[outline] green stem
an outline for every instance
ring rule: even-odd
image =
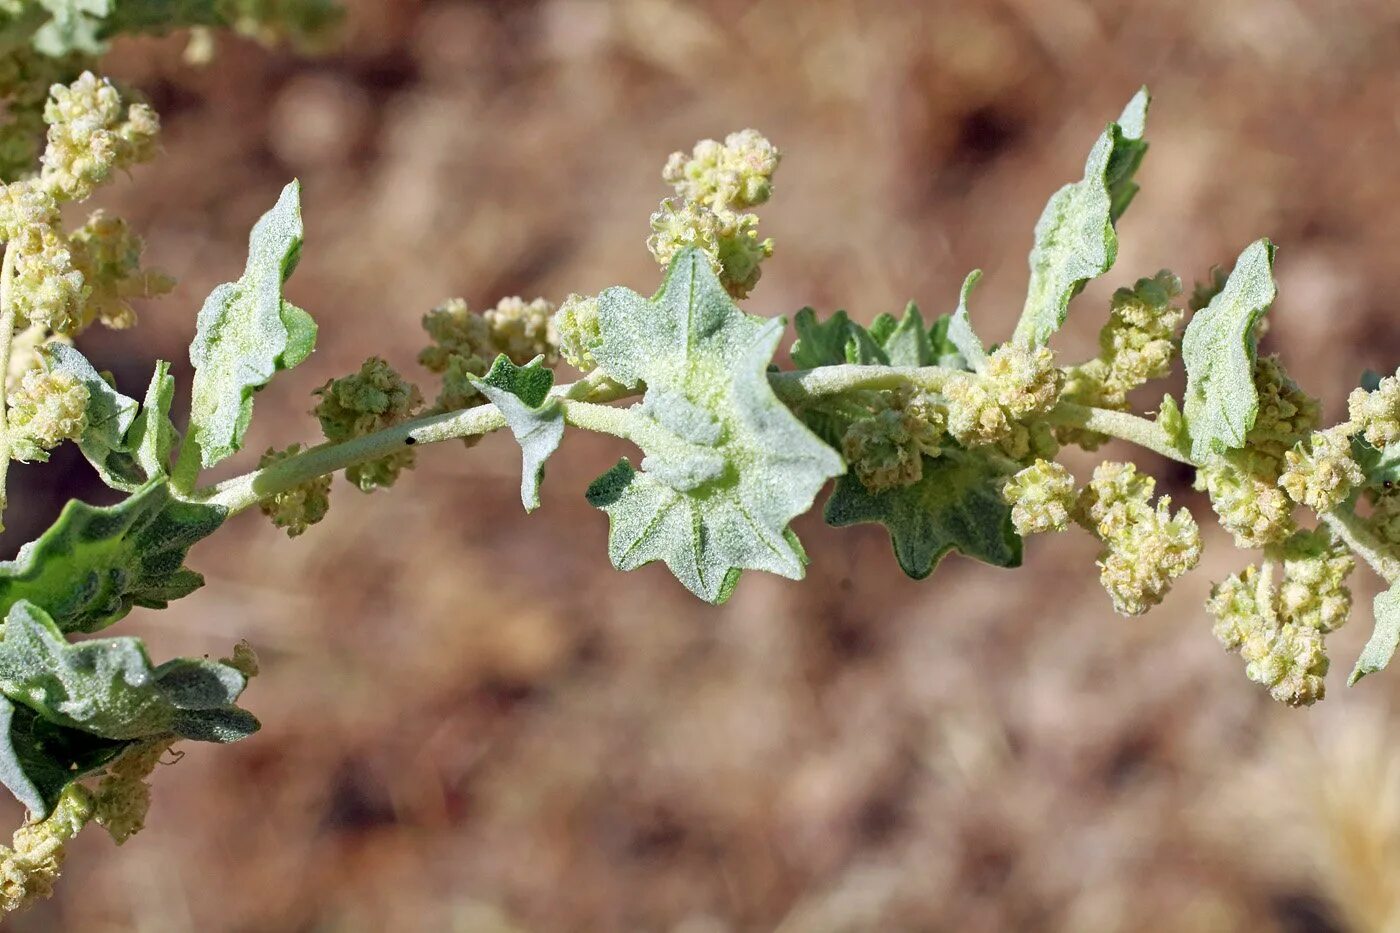
[[[956,371],[936,366],[922,367],[898,367],[871,365],[846,364],[794,371],[769,373],[769,379],[774,392],[781,400],[790,405],[813,398],[838,394],[861,389],[873,390],[892,389],[911,386],[931,391],[938,391]]]
[[[3,513],[7,503],[7,477],[11,451],[11,441],[8,422],[9,404],[7,395],[8,387],[8,376],[16,319],[12,297],[12,290],[17,254],[11,243],[6,242],[3,261],[0,265],[0,530],[3,530]]]
[[[1153,451],[1164,457],[1189,465],[1195,465],[1188,456],[1174,445],[1166,431],[1155,421],[1125,412],[1090,407],[1062,401],[1045,415],[1045,420],[1052,424],[1079,428],[1127,441]]]
[[[1373,533],[1366,522],[1356,514],[1349,504],[1344,504],[1320,516],[1338,537],[1367,562],[1378,575],[1391,585],[1400,582],[1400,560],[1391,553],[1391,549]]]

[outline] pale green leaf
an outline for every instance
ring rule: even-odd
[[[141,410],[128,433],[126,445],[147,480],[165,477],[169,468],[171,450],[176,437],[176,431],[169,417],[174,392],[175,380],[169,373],[170,364],[164,361],[157,361]]]
[[[1210,455],[1243,446],[1258,414],[1258,398],[1253,376],[1256,353],[1255,325],[1273,302],[1276,292],[1272,271],[1275,248],[1267,239],[1258,240],[1244,250],[1225,284],[1204,309],[1194,315],[1186,329],[1181,350],[1188,378],[1183,410],[1194,461],[1201,462]]]
[[[904,367],[920,367],[933,365],[936,361],[935,348],[928,328],[917,305],[912,301],[907,304],[903,317],[897,320],[890,314],[881,314],[870,330],[887,356],[890,365]]]
[[[279,372],[304,360],[314,344],[315,326],[305,312],[282,300],[281,288],[296,266],[303,240],[298,181],[285,186],[277,204],[258,221],[251,232],[246,270],[237,282],[221,284],[210,294],[198,315],[196,336],[189,349],[194,371],[190,423],[181,459],[210,467],[240,449],[253,411],[253,394]]]
[[[1064,324],[1070,302],[1088,281],[1108,272],[1116,258],[1118,244],[1114,223],[1138,189],[1132,178],[1147,148],[1142,138],[1148,100],[1145,89],[1132,98],[1121,119],[1128,121],[1127,130],[1117,122],[1109,125],[1089,153],[1082,180],[1064,186],[1049,201],[1035,227],[1034,245],[1029,257],[1030,281],[1026,302],[1013,339],[1020,344],[1034,346],[1043,344]]]
[[[952,550],[997,567],[1017,567],[1022,560],[1022,542],[1012,526],[1010,507],[1000,494],[1006,478],[976,452],[950,449],[937,458],[924,456],[922,479],[911,485],[872,493],[851,473],[838,480],[823,513],[828,524],[838,527],[862,523],[879,523],[887,528],[899,566],[914,580],[927,577],[945,554]]]
[[[63,791],[70,783],[101,768],[113,760],[129,745],[129,741],[106,739],[86,732],[57,725],[42,718],[26,706],[16,704],[0,694],[0,781],[29,811],[33,819],[41,819],[47,816]]]
[[[557,401],[548,398],[553,382],[553,373],[537,358],[523,367],[516,366],[507,356],[501,353],[483,378],[470,380],[501,412],[522,451],[521,500],[527,512],[540,507],[539,489],[546,459],[558,448],[563,436],[565,424],[562,410]]]
[[[144,479],[128,452],[127,434],[137,416],[139,406],[136,400],[120,393],[104,378],[78,350],[67,344],[55,341],[44,345],[40,351],[45,364],[51,371],[68,373],[88,388],[89,397],[86,410],[87,425],[78,442],[80,450],[108,485],[128,491],[139,486]]]
[[[790,355],[794,366],[800,369],[807,369],[830,365],[838,365],[846,362],[846,346],[850,336],[850,322],[845,310],[838,310],[824,320],[819,320],[811,307],[804,307],[796,313],[793,324],[798,335],[791,348]]]
[[[625,288],[607,289],[598,300],[603,342],[594,354],[604,372],[626,386],[647,386],[647,398],[630,413],[648,427],[637,440],[645,455],[640,473],[624,461],[589,487],[588,499],[610,516],[609,553],[615,566],[626,571],[659,559],[694,593],[714,603],[726,596],[739,569],[766,570],[794,580],[804,576],[804,559],[788,533],[787,522],[808,509],[825,480],[844,471],[841,460],[780,403],[768,383],[767,370],[783,330],[781,319],[764,321],[742,314],[723,289],[700,252],[686,249],[675,258],[658,293],[651,301]]]
[[[0,562],[0,614],[23,599],[44,608],[65,632],[94,632],[123,618],[135,606],[163,609],[169,601],[182,597],[204,584],[202,576],[182,566],[189,547],[219,528],[227,512],[219,507],[175,500],[165,482],[156,481],[112,507],[96,507],[75,501],[69,502],[53,525],[38,538],[24,546],[13,561]]]
[[[1348,680],[1349,685],[1353,685],[1366,675],[1381,670],[1388,665],[1400,643],[1400,586],[1393,586],[1374,597],[1373,608],[1375,621],[1372,634],[1364,647]]]
[[[966,278],[961,288],[958,307],[951,317],[947,329],[947,338],[972,370],[981,370],[984,366],[986,353],[982,342],[975,332],[970,321],[968,303],[972,291],[982,276],[981,270],[973,270]]]
[[[27,706],[49,722],[110,739],[137,739],[171,732],[195,741],[232,742],[257,731],[257,719],[233,705],[248,682],[245,674],[228,665],[203,659],[178,659],[153,667],[139,638],[92,639],[70,645],[59,628],[41,608],[23,600],[9,608],[0,642],[0,691],[12,701]]]

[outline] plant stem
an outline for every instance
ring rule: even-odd
[[[1344,504],[1320,516],[1338,537],[1367,562],[1378,575],[1391,585],[1400,582],[1400,560],[1393,556],[1390,548],[1375,535],[1364,520],[1356,514],[1350,504]]]
[[[1165,430],[1154,421],[1125,412],[1090,407],[1062,401],[1045,415],[1045,420],[1053,424],[1080,428],[1131,442],[1175,461],[1190,465],[1195,465],[1188,456],[1174,445]]]
[[[846,364],[803,370],[769,373],[769,381],[776,395],[785,403],[792,404],[816,397],[838,394],[859,389],[878,390],[913,386],[931,391],[939,390],[955,371],[936,366],[922,367],[896,367],[873,365]]]
[[[3,513],[7,504],[7,477],[11,451],[11,442],[8,420],[8,374],[15,328],[15,313],[11,294],[17,254],[11,242],[6,242],[3,261],[0,265],[0,530],[3,530]]]

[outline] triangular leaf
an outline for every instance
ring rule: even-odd
[[[240,280],[215,287],[199,312],[196,336],[190,347],[190,360],[195,368],[189,429],[181,462],[209,467],[240,449],[252,414],[254,392],[263,386],[278,372],[304,360],[314,343],[315,327],[305,312],[282,300],[281,287],[297,265],[303,238],[298,182],[294,181],[285,187],[276,205],[259,220],[251,231],[246,269]]]
[[[189,547],[218,528],[227,513],[219,507],[175,500],[165,482],[154,482],[113,507],[95,507],[74,500],[65,507],[56,522],[37,539],[24,546],[13,561],[0,562],[0,613],[24,599],[43,607],[65,632],[95,632],[123,618],[134,606],[160,608],[204,584],[202,576],[181,566]]]
[[[958,306],[949,321],[947,328],[947,338],[972,370],[981,370],[985,363],[985,352],[984,345],[973,329],[969,318],[968,301],[972,291],[980,280],[982,274],[980,270],[973,270],[966,278],[961,288]]]
[[[914,484],[874,493],[866,489],[852,473],[839,478],[825,508],[826,523],[838,527],[871,522],[883,524],[889,532],[898,563],[907,575],[917,580],[927,577],[945,554],[952,550],[998,567],[1019,567],[1022,557],[1022,542],[1012,526],[1011,509],[1000,493],[1006,477],[993,469],[977,453],[948,449],[938,458],[924,457],[922,478]]]
[[[1183,412],[1191,443],[1192,458],[1199,462],[1211,454],[1242,447],[1258,413],[1258,397],[1253,374],[1256,352],[1255,324],[1273,303],[1276,292],[1272,274],[1275,247],[1265,238],[1248,246],[1239,258],[1223,289],[1191,319],[1183,337],[1182,354],[1188,377]]]
[[[698,250],[684,250],[675,258],[657,295],[651,301],[625,288],[610,288],[598,298],[603,341],[594,354],[605,373],[628,387],[646,383],[648,398],[632,412],[654,424],[638,442],[646,455],[639,473],[624,461],[589,487],[589,500],[610,516],[609,553],[615,566],[626,571],[655,560],[664,561],[681,582],[705,600],[720,601],[731,587],[736,569],[766,570],[796,580],[804,575],[804,561],[787,534],[789,520],[807,510],[824,481],[844,470],[839,456],[814,436],[773,394],[766,372],[784,328],[780,319],[761,321],[745,315],[733,303]]]
[[[1373,608],[1375,621],[1373,632],[1363,649],[1348,680],[1348,685],[1353,685],[1366,675],[1383,669],[1388,665],[1400,643],[1400,587],[1393,586],[1374,597]]]
[[[203,659],[177,659],[153,668],[140,640],[128,637],[96,639],[70,644],[54,621],[38,607],[23,600],[9,608],[0,642],[0,693],[32,709],[47,721],[110,739],[137,739],[171,732],[196,741],[232,742],[256,732],[258,720],[233,705],[247,683],[246,675],[231,666]]]
[[[1030,281],[1026,303],[1012,339],[1023,345],[1043,345],[1065,322],[1070,301],[1088,281],[1110,270],[1116,258],[1118,244],[1114,223],[1138,189],[1132,179],[1147,147],[1141,139],[1148,99],[1144,89],[1132,99],[1122,117],[1129,124],[1127,129],[1117,123],[1110,124],[1094,145],[1086,161],[1083,179],[1062,187],[1047,204],[1035,227],[1035,242],[1029,258]]]
[[[28,707],[14,703],[0,694],[0,781],[29,811],[32,819],[42,819],[49,814],[62,792],[70,783],[104,766],[118,756],[128,745],[127,741],[106,739],[83,731],[56,725],[40,717]]]
[[[863,326],[851,320],[847,326],[848,335],[845,351],[845,362],[852,364],[867,365],[890,365],[889,357],[881,344],[872,333]]]
[[[553,383],[553,374],[538,357],[525,366],[516,366],[506,355],[500,354],[483,379],[471,378],[472,382],[501,412],[522,450],[521,500],[527,512],[540,507],[539,489],[546,459],[559,447],[565,428],[563,412],[557,401],[547,398]]]

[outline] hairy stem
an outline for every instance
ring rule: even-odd
[[[794,371],[769,373],[769,379],[774,392],[782,400],[789,405],[813,398],[838,394],[861,389],[873,390],[892,389],[911,386],[937,392],[955,371],[936,366],[922,367],[893,367],[889,366],[846,364]]]
[[[11,293],[17,253],[12,244],[7,241],[4,251],[3,261],[0,265],[0,530],[3,530],[3,513],[7,504],[7,477],[12,445],[9,428],[8,374],[15,329],[16,317]]]
[[[1389,584],[1393,585],[1400,581],[1400,560],[1391,553],[1391,549],[1374,534],[1367,523],[1357,515],[1349,504],[1344,504],[1320,516],[1333,532],[1369,565],[1381,577]]]
[[[1152,420],[1125,412],[1090,407],[1061,401],[1045,416],[1045,420],[1053,424],[1080,428],[1127,441],[1150,450],[1166,458],[1190,465],[1195,465],[1188,456],[1174,445],[1165,430]]]

